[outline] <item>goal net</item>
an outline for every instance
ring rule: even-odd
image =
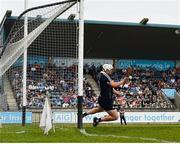
[[[76,108],[77,92],[77,74],[78,30],[79,9],[77,0],[69,0],[56,3],[31,8],[22,13],[15,22],[3,46],[0,57],[0,78],[3,74],[4,84],[4,90],[7,97],[8,105],[9,110],[20,110],[22,107],[22,99],[23,91],[22,93],[23,73],[23,53],[27,48],[27,79],[26,81],[27,85],[26,90],[27,94],[27,108],[32,109],[42,109],[44,104],[44,99],[47,95],[50,99],[51,104],[53,108]],[[28,19],[27,26],[27,35],[24,37],[25,28],[24,21],[25,17]]]

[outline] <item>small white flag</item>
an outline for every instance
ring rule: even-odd
[[[40,125],[39,125],[42,130],[44,130],[44,134],[48,135],[48,131],[52,128],[52,113],[50,105],[47,96],[45,99],[45,102],[41,118],[40,123]]]

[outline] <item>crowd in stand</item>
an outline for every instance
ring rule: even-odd
[[[132,78],[129,82],[129,83],[120,88],[117,88],[121,91],[121,95],[117,97],[116,104],[124,105],[126,109],[127,108],[171,108],[175,107],[173,105],[161,91],[162,89],[167,88],[176,89],[179,93],[180,89],[180,72],[178,68],[169,69],[164,71],[160,71],[154,68],[150,68],[143,69],[139,67],[135,67],[130,69],[134,72],[132,72]],[[86,64],[85,73],[91,74],[97,82],[98,83],[99,75],[100,69],[101,71],[101,66],[97,67],[93,66],[89,66],[89,69],[87,65]],[[111,78],[118,81],[120,79],[125,76],[127,69],[117,69]]]
[[[64,66],[60,67],[55,67],[57,66],[49,64],[47,65],[41,65],[36,63],[33,65],[29,65],[27,75],[27,106],[30,108],[42,108],[44,103],[44,99],[47,95],[50,99],[50,101],[53,108],[76,108],[77,102],[77,90],[76,65],[73,65],[69,67]],[[174,88],[178,91],[180,91],[180,73],[175,70],[177,69],[172,69],[164,71],[159,71],[151,68],[143,69],[135,67],[137,68],[132,68],[133,72],[132,77],[128,84],[126,84],[120,88],[121,94],[117,97],[116,101],[120,104],[125,106],[125,108],[173,108],[172,103],[162,94],[161,89],[164,88]],[[21,107],[22,97],[22,70],[15,69],[10,71],[9,76],[14,93],[19,107]],[[97,106],[97,97],[93,91],[91,86],[85,78],[84,81],[84,87],[83,108],[92,108]],[[84,73],[89,74],[98,82],[99,73],[101,70],[101,66],[97,67],[93,65],[84,65]],[[117,69],[112,77],[114,80],[118,80],[125,76],[126,69]]]
[[[73,65],[70,67],[65,67],[65,66],[57,68],[55,65],[50,65],[44,66],[36,63],[33,65],[29,65],[28,67],[27,78],[27,107],[32,108],[42,108],[44,103],[44,99],[47,95],[49,97],[52,107],[57,108],[61,107],[62,108],[76,108],[77,100],[77,80],[75,72],[76,71],[76,67],[77,66]],[[22,97],[22,66],[19,71],[18,69],[15,70],[10,70],[9,74],[9,78],[17,101],[19,108],[21,107]],[[84,80],[84,90],[85,88],[84,95],[85,95],[84,100],[84,107],[87,108],[91,108],[95,106],[95,102],[93,98],[94,96],[92,88],[86,80]]]

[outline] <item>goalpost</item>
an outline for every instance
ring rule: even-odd
[[[78,128],[82,129],[83,128],[82,115],[82,110],[83,96],[82,98],[83,94],[83,62],[84,54],[83,56],[84,52],[84,12],[83,14],[84,8],[84,0],[80,0],[80,10],[79,27],[79,52],[78,56],[79,54],[78,60],[79,64],[78,62]]]
[[[28,9],[21,14],[15,22],[11,30],[5,43],[4,43],[0,58],[0,77],[5,74],[8,87],[6,94],[16,100],[16,103],[19,110],[23,110],[23,126],[25,123],[25,114],[26,108],[30,109],[42,109],[45,97],[48,96],[53,107],[58,108],[72,108],[76,109],[76,101],[78,98],[78,122],[77,127],[81,129],[82,127],[82,107],[83,85],[83,39],[84,35],[83,0],[68,0],[55,3],[49,4]],[[24,64],[24,71],[23,68],[23,62]],[[24,52],[24,58],[22,56]]]

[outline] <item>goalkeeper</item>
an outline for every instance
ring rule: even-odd
[[[101,89],[100,95],[98,99],[99,106],[92,109],[84,113],[83,112],[83,117],[84,117],[90,114],[94,114],[100,112],[106,111],[108,114],[103,117],[99,118],[95,117],[93,119],[93,126],[96,127],[100,122],[107,121],[113,121],[118,119],[118,114],[117,110],[113,108],[113,103],[114,97],[113,99],[113,94],[117,95],[120,93],[113,88],[118,87],[124,85],[128,79],[126,76],[123,80],[122,80],[119,82],[115,82],[109,77],[112,75],[113,71],[113,66],[110,64],[104,64],[102,68],[104,69],[100,72],[100,91]]]

